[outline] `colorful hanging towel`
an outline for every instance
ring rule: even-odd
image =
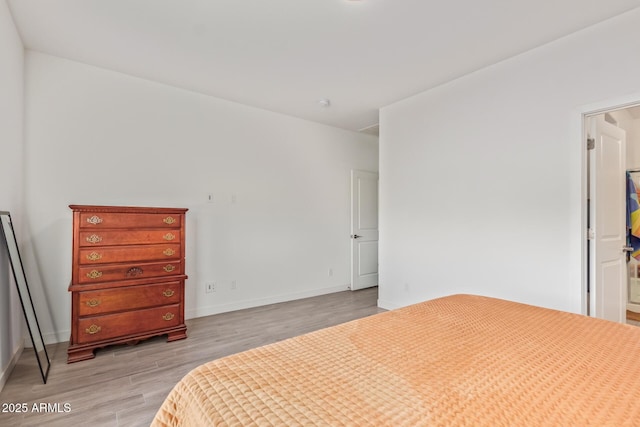
[[[629,172],[626,173],[627,181],[627,242],[629,246],[633,247],[633,250],[631,254],[635,259],[640,260],[640,204],[635,184],[633,181]]]

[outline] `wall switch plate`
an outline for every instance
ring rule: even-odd
[[[205,291],[206,293],[210,293],[215,292],[215,282],[206,282],[205,285]]]

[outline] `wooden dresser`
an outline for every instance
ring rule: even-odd
[[[73,212],[73,250],[72,279],[69,290],[72,294],[71,338],[68,350],[68,363],[94,358],[94,349],[109,345],[125,343],[134,344],[143,339],[166,334],[169,342],[187,337],[184,317],[185,247],[185,216],[187,209],[92,206],[70,205]]]

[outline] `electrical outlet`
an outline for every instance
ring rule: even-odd
[[[210,293],[215,292],[216,285],[215,282],[206,282],[205,285],[205,291],[206,293]]]
[[[333,270],[334,269],[330,268],[328,270],[328,276],[331,277],[333,276]]]
[[[237,288],[237,284],[235,280],[231,281],[230,289],[232,290],[236,290]]]

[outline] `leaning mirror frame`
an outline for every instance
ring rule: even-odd
[[[29,289],[22,261],[18,247],[14,228],[9,211],[0,211],[0,232],[3,236],[13,274],[27,325],[44,384],[46,383],[51,363],[46,348],[42,335]]]

